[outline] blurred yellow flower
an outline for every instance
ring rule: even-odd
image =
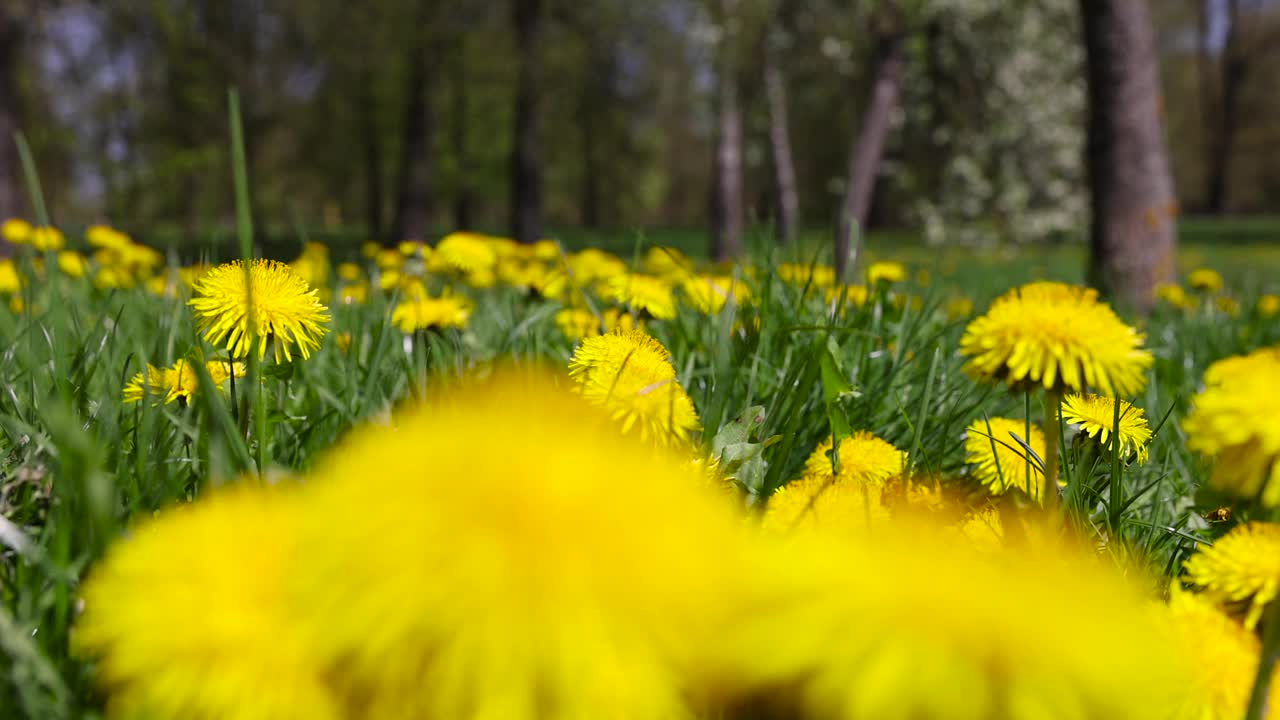
[[[601,319],[589,310],[582,308],[565,308],[558,311],[554,317],[555,324],[568,340],[576,341],[601,334]]]
[[[30,223],[25,220],[17,218],[8,218],[0,226],[0,237],[9,242],[15,244],[26,244],[32,231],[32,227]]]
[[[1035,282],[1015,289],[997,299],[985,314],[969,323],[961,340],[961,354],[971,358],[965,367],[972,376],[1005,383],[1015,390],[1042,386],[1048,390],[1096,391],[1106,395],[1134,395],[1146,385],[1145,371],[1153,362],[1152,354],[1141,347],[1145,336],[1121,321],[1107,304],[1098,301],[1095,290],[1051,282]]]
[[[1185,563],[1187,578],[1196,585],[1204,587],[1208,596],[1221,603],[1239,603],[1248,601],[1248,608],[1243,625],[1251,631],[1256,627],[1267,604],[1274,601],[1280,589],[1280,524],[1261,522],[1249,522],[1237,526],[1212,545],[1201,546]]]
[[[1244,717],[1260,657],[1260,643],[1257,636],[1223,613],[1204,597],[1181,590],[1175,581],[1166,612],[1170,628],[1170,635],[1176,640],[1180,658],[1193,670],[1187,677],[1191,694],[1182,717],[1194,717],[1203,720],[1237,720]],[[1280,671],[1272,676],[1268,703],[1272,709],[1265,717],[1276,718],[1275,708],[1280,708]]]
[[[825,288],[835,284],[835,271],[833,267],[822,265],[807,265],[795,263],[782,263],[777,266],[776,271],[779,277],[788,283],[802,287],[806,285],[819,288]]]
[[[703,274],[687,277],[680,286],[682,295],[688,305],[703,314],[712,315],[719,313],[725,306],[731,297],[736,307],[750,296],[749,290],[741,280],[729,275],[711,275]]]
[[[973,314],[974,305],[973,301],[967,297],[960,296],[951,298],[947,301],[944,307],[944,311],[947,317],[948,321],[955,322],[969,317]]]
[[[592,404],[605,407],[613,418],[620,422],[624,433],[636,430],[642,441],[664,445],[687,441],[701,429],[699,418],[691,400],[678,382],[668,351],[661,343],[641,330],[617,330],[606,334],[585,339],[574,352],[569,362],[569,376],[578,383],[578,392]]]
[[[1061,411],[1061,418],[1068,423],[1079,425],[1082,432],[1098,440],[1106,448],[1115,423],[1115,403],[1112,399],[1095,395],[1070,394],[1064,398]],[[1123,400],[1119,401],[1120,411],[1118,431],[1120,453],[1123,458],[1134,452],[1138,463],[1145,463],[1148,458],[1148,443],[1152,435],[1147,420],[1142,410]]]
[[[629,307],[633,310],[646,312],[654,318],[666,320],[675,318],[677,313],[675,297],[672,284],[666,279],[652,275],[628,274],[610,278],[606,280],[601,292],[604,299]]]
[[[65,250],[58,253],[57,263],[61,272],[71,277],[80,278],[84,276],[87,270],[87,261],[85,257],[76,251],[70,250]]]
[[[868,267],[866,273],[868,285],[874,285],[879,282],[896,283],[903,281],[906,277],[906,268],[899,262],[885,261],[871,263]]]
[[[1214,306],[1221,312],[1229,316],[1234,317],[1239,314],[1240,308],[1238,301],[1233,298],[1226,296],[1218,296],[1213,298]]]
[[[108,716],[159,720],[301,718],[332,720],[348,717],[332,691],[318,652],[298,629],[298,595],[289,585],[302,549],[298,541],[297,501],[290,489],[240,487],[220,491],[191,505],[165,510],[112,547],[80,589],[84,610],[71,637],[78,653],[97,658],[98,682],[108,695]]]
[[[336,269],[338,277],[345,282],[355,282],[360,280],[363,276],[363,272],[360,266],[354,263],[348,262],[343,262],[338,264]]]
[[[378,250],[374,258],[375,265],[380,269],[385,271],[398,270],[404,265],[405,257],[393,248],[383,248]]]
[[[534,257],[540,260],[547,261],[556,261],[560,259],[561,255],[560,246],[555,240],[547,239],[542,239],[534,243],[532,247],[532,252]]]
[[[643,265],[646,272],[653,275],[666,277],[673,282],[681,282],[693,274],[693,263],[684,253],[674,247],[664,246],[652,246],[646,251],[643,261]]]
[[[834,304],[839,308],[862,307],[867,301],[869,294],[867,287],[862,285],[840,285],[826,288],[824,293],[825,301],[828,305]]]
[[[196,371],[186,359],[180,359],[172,367],[158,368],[149,364],[145,373],[137,373],[123,388],[123,400],[126,404],[139,402],[148,395],[163,399],[165,405],[180,400],[186,403],[199,391],[199,379]],[[236,378],[246,377],[245,363],[215,360],[206,362],[206,368],[213,386],[220,391],[226,392],[225,384],[233,373]]]
[[[375,259],[383,249],[380,243],[372,241],[366,241],[360,245],[361,255],[367,259]]]
[[[889,513],[881,499],[886,481],[901,474],[905,468],[906,454],[887,442],[866,431],[859,431],[841,441],[838,457],[838,470],[833,470],[832,441],[828,436],[807,459],[802,477],[788,484],[770,496],[763,521],[766,528],[784,532],[800,528],[839,528],[848,529],[869,527],[887,519]]]
[[[435,257],[449,269],[464,273],[470,273],[487,270],[492,271],[496,265],[498,257],[493,247],[485,236],[469,232],[454,232],[444,237],[437,245],[434,253]]]
[[[1119,718],[1151,720],[1172,718],[1182,699],[1186,670],[1176,659],[1172,640],[1130,582],[1082,553],[1054,547],[1038,552],[1015,548],[983,554],[945,532],[889,523],[867,537],[810,532],[792,536],[774,552],[777,569],[764,574],[770,588],[763,606],[720,644],[748,686],[768,688],[762,703],[775,717],[844,720],[980,720],[1002,718]]]
[[[421,240],[403,240],[396,246],[400,253],[406,257],[416,257],[420,256],[425,245]]]
[[[119,251],[132,244],[131,238],[122,232],[108,226],[99,224],[88,227],[85,232],[85,240],[91,247],[110,250]]]
[[[1192,408],[1183,422],[1188,448],[1212,457],[1215,461],[1209,484],[1217,490],[1248,499],[1260,498],[1267,507],[1280,507],[1280,416],[1275,413],[1275,399],[1280,396],[1280,346],[1257,350],[1247,355],[1230,357],[1211,364],[1205,373],[1203,390],[1192,399]]]
[[[245,357],[250,351],[251,345],[257,338],[259,358],[265,357],[268,345],[273,345],[275,361],[292,360],[291,346],[295,345],[305,360],[317,348],[330,318],[315,289],[311,288],[285,264],[267,260],[256,260],[249,267],[250,285],[246,288],[246,269],[240,260],[213,267],[195,283],[195,295],[188,303],[193,309],[197,326],[209,343],[226,347],[234,357]]]
[[[464,296],[446,294],[439,297],[431,297],[425,293],[407,293],[396,306],[392,313],[391,321],[404,333],[411,334],[416,331],[437,328],[465,328],[472,312],[472,303]]]
[[[1264,317],[1272,317],[1280,313],[1280,295],[1267,294],[1259,297],[1256,307],[1258,313]]]
[[[608,417],[560,389],[551,377],[523,378],[508,371],[491,381],[446,391],[424,406],[396,417],[394,430],[371,428],[358,431],[322,462],[307,483],[316,490],[299,547],[310,549],[298,566],[300,603],[293,613],[319,642],[334,671],[327,675],[361,718],[487,718],[521,720],[620,717],[642,720],[699,717],[696,707],[731,679],[713,675],[721,654],[718,641],[730,631],[743,593],[750,553],[742,552],[751,535],[722,499],[706,489],[700,472],[685,454],[656,450],[621,436]]]
[[[361,305],[368,301],[369,285],[363,281],[358,283],[341,285],[337,294],[339,302],[344,305]]]
[[[626,263],[611,253],[593,248],[587,248],[568,257],[567,267],[572,276],[572,281],[575,287],[585,287],[597,281],[627,274],[628,270]]]
[[[836,457],[832,457],[832,440],[830,436],[824,439],[807,458],[804,468],[804,475],[832,482],[879,485],[904,472],[907,454],[867,431],[857,431],[850,436],[842,439]]]
[[[65,244],[64,236],[56,227],[38,226],[32,229],[27,238],[27,242],[37,251],[41,252],[61,250]]]
[[[1165,283],[1156,286],[1155,290],[1157,298],[1173,307],[1180,309],[1193,309],[1196,305],[1196,301],[1193,297],[1188,296],[1183,287],[1177,284]]]
[[[6,258],[0,258],[0,293],[19,293],[23,284],[22,279],[13,260]]]
[[[996,418],[976,420],[967,427],[965,440],[966,462],[972,466],[974,474],[993,494],[1001,494],[1014,487],[1043,503],[1044,476],[1034,457],[1029,463],[1025,448],[1012,436],[1022,439],[1042,462],[1046,454],[1044,433],[1033,423],[1028,437],[1024,419]]]
[[[1222,288],[1223,282],[1221,275],[1214,270],[1207,268],[1198,268],[1190,272],[1187,277],[1187,281],[1190,286],[1198,291],[1206,293],[1215,293]]]
[[[99,268],[94,275],[93,282],[94,286],[100,289],[113,289],[133,287],[136,283],[136,279],[132,273],[124,268],[109,266],[104,266]]]

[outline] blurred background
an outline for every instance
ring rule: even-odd
[[[1082,241],[1089,233],[1087,45],[1081,3],[1069,0],[379,0],[0,0],[0,216],[32,216],[12,133],[21,129],[30,143],[51,214],[57,223],[109,222],[159,246],[204,233],[230,232],[232,217],[227,88],[240,92],[256,223],[263,241],[434,238],[455,227],[520,237],[620,236],[629,248],[637,232],[680,234],[687,249],[721,257],[739,253],[745,237],[831,237],[852,223],[904,239],[962,244]],[[1154,41],[1148,61],[1158,67],[1159,107],[1182,232],[1236,240],[1271,240],[1279,225],[1265,216],[1280,200],[1280,3],[1263,0],[1155,0],[1147,4]]]

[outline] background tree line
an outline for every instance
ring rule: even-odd
[[[826,228],[843,243],[856,225],[915,228],[934,241],[1043,240],[1079,236],[1087,226],[1088,62],[1088,22],[1124,4],[1068,0],[517,0],[388,0],[371,4],[329,0],[0,0],[0,134],[25,129],[56,216],[192,231],[226,221],[229,177],[224,91],[234,85],[242,95],[256,211],[270,228],[323,224],[390,241],[465,226],[527,237],[566,227],[708,226],[714,255],[736,254],[745,225],[769,221],[783,241],[805,228]],[[1280,8],[1267,0],[1159,0],[1151,4],[1151,58],[1162,71],[1154,97],[1171,149],[1176,207],[1203,213],[1264,212],[1280,197],[1280,158],[1267,151],[1280,127],[1280,102],[1271,91],[1280,72]],[[8,141],[0,152],[0,215],[25,212],[16,159]]]

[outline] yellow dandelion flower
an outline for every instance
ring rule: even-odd
[[[1004,535],[1003,522],[997,508],[988,505],[966,514],[957,528],[962,538],[974,549],[984,552],[995,552],[1004,548]]]
[[[0,260],[0,293],[20,293],[23,282],[16,265],[12,259],[4,258]]]
[[[486,236],[469,232],[454,232],[441,239],[435,249],[434,255],[447,268],[464,273],[469,273],[486,270],[492,271],[497,263],[497,254]]]
[[[844,483],[880,485],[903,472],[906,462],[906,453],[867,431],[858,431],[841,440],[837,460],[838,472],[833,472],[832,439],[828,435],[807,458],[804,468],[804,475]]]
[[[1213,299],[1214,306],[1219,311],[1229,316],[1234,317],[1238,316],[1240,311],[1240,306],[1238,301],[1233,298],[1226,296],[1218,296]]]
[[[107,289],[130,288],[136,284],[136,276],[126,268],[105,266],[99,268],[94,275],[93,283],[96,288],[107,290]]]
[[[974,305],[973,301],[966,297],[961,296],[949,299],[945,305],[944,311],[949,322],[955,322],[969,317],[973,314]]]
[[[975,420],[967,429],[965,442],[966,462],[973,466],[975,476],[995,494],[1001,494],[1012,488],[1017,488],[1033,498],[1043,501],[1044,476],[1033,457],[1028,464],[1026,450],[1013,436],[1022,439],[1042,461],[1045,456],[1045,437],[1038,426],[1031,424],[1030,437],[1027,437],[1026,424],[1023,419],[991,418]]]
[[[367,259],[373,260],[383,248],[379,243],[372,241],[366,241],[361,244],[360,249],[361,255]]]
[[[1187,294],[1183,287],[1177,284],[1167,283],[1163,283],[1156,286],[1155,291],[1157,298],[1162,301],[1175,308],[1182,309],[1191,309],[1195,307],[1196,301]]]
[[[765,574],[771,590],[766,604],[719,644],[748,684],[770,689],[761,702],[776,717],[827,718],[831,720],[1037,718],[1169,718],[1179,702],[1185,670],[1174,658],[1173,642],[1133,585],[1107,567],[1060,548],[1038,553],[1012,548],[996,553],[980,553],[950,535],[911,525],[900,529],[891,523],[876,529],[871,538],[831,533],[807,533],[793,536],[776,552],[778,569]]]
[[[335,337],[336,343],[340,351],[345,354],[349,352],[353,338],[350,332],[345,331],[338,333]]]
[[[611,332],[617,330],[630,330],[637,329],[644,330],[645,326],[643,322],[637,319],[635,315],[615,308],[605,308],[601,314],[603,327],[606,332]]]
[[[1069,423],[1079,425],[1082,432],[1096,439],[1106,448],[1115,423],[1115,403],[1112,399],[1095,395],[1070,394],[1064,398],[1062,408],[1062,419]],[[1138,463],[1145,463],[1148,458],[1148,444],[1151,434],[1146,417],[1141,409],[1121,400],[1118,434],[1120,452],[1123,457],[1135,452]]]
[[[117,251],[121,251],[132,243],[131,238],[126,234],[108,226],[99,224],[88,227],[85,232],[85,240],[91,247]]]
[[[1280,346],[1258,350],[1244,356],[1234,356],[1214,363],[1205,371],[1203,391],[1193,398],[1191,411],[1183,422],[1188,448],[1215,458],[1210,485],[1220,491],[1251,499],[1259,497],[1267,507],[1280,506],[1280,417],[1275,414],[1275,398],[1280,396]]]
[[[651,246],[646,252],[643,260],[643,264],[646,272],[653,275],[667,277],[677,282],[683,280],[693,273],[693,263],[684,253],[674,247],[664,246]]]
[[[388,271],[400,269],[404,265],[405,259],[403,255],[393,248],[381,248],[373,258],[376,266],[383,271]]]
[[[199,390],[199,381],[196,371],[186,359],[180,359],[172,367],[160,369],[148,364],[146,373],[137,373],[123,389],[123,400],[126,404],[140,402],[147,394],[162,398],[165,405],[180,400],[186,404]],[[213,386],[220,391],[226,391],[225,385],[232,373],[237,378],[245,378],[246,370],[244,363],[237,362],[233,364],[225,361],[216,360],[206,362],[206,368]]]
[[[362,282],[340,286],[337,294],[339,303],[346,305],[361,305],[368,301],[369,287],[368,283]]]
[[[1192,670],[1187,679],[1190,693],[1185,710],[1179,717],[1195,717],[1204,720],[1237,720],[1245,716],[1260,656],[1260,643],[1257,636],[1223,613],[1205,597],[1184,591],[1174,584],[1166,612],[1169,625],[1169,634],[1175,639],[1179,656]],[[1273,675],[1269,694],[1270,718],[1276,718],[1275,708],[1280,708],[1280,671]]]
[[[731,298],[736,306],[749,298],[749,290],[740,280],[728,275],[703,275],[687,277],[681,284],[682,296],[689,305],[700,313],[711,315],[718,314]]]
[[[718,494],[706,490],[687,454],[654,450],[621,436],[608,418],[540,375],[531,380],[507,373],[494,381],[448,391],[417,410],[397,417],[395,431],[373,428],[357,432],[322,462],[308,484],[316,490],[302,546],[314,548],[300,564],[300,621],[324,642],[323,657],[333,659],[332,680],[364,718],[498,718],[516,720],[622,717],[644,720],[697,717],[692,705],[706,695],[709,675],[720,655],[716,641],[730,631],[737,604],[723,602],[743,586],[747,529]],[[495,437],[503,437],[503,451],[494,452]]]
[[[351,262],[343,262],[338,264],[336,271],[339,278],[344,281],[353,283],[359,281],[363,276],[363,272],[360,266]]]
[[[31,224],[25,220],[17,218],[8,218],[0,226],[0,237],[9,242],[15,244],[27,244],[33,228]]]
[[[826,303],[846,307],[862,307],[866,302],[869,296],[868,287],[861,285],[844,285],[825,288],[824,296]]]
[[[538,290],[546,285],[548,275],[550,271],[545,263],[536,259],[525,259],[517,257],[502,259],[498,264],[496,272],[497,279],[507,286],[523,290]]]
[[[700,422],[691,400],[678,382],[668,351],[661,343],[641,330],[619,330],[584,340],[574,352],[569,362],[569,375],[578,383],[578,391],[592,404],[605,407],[616,421],[620,421],[624,433],[636,429],[642,441],[652,441],[660,445],[687,440],[700,430]]]
[[[1218,292],[1221,288],[1223,284],[1223,280],[1220,274],[1214,270],[1207,268],[1198,268],[1190,272],[1187,277],[1188,284],[1197,291],[1210,294]]]
[[[1271,294],[1267,294],[1259,297],[1256,305],[1256,309],[1259,315],[1269,318],[1274,316],[1280,313],[1280,295]]]
[[[37,251],[41,252],[61,250],[65,244],[64,236],[57,228],[45,226],[39,226],[33,228],[27,238],[28,243]]]
[[[437,328],[465,328],[472,312],[472,304],[468,299],[462,296],[447,294],[437,297],[431,297],[424,292],[409,292],[400,301],[393,310],[391,320],[403,333],[410,334],[416,331]]]
[[[582,308],[565,308],[557,312],[554,317],[555,324],[569,340],[576,341],[601,334],[601,319],[589,310]]]
[[[403,240],[396,246],[400,253],[406,257],[413,257],[420,256],[425,245],[421,240]]]
[[[900,263],[889,261],[872,262],[868,267],[866,273],[868,285],[874,285],[879,282],[883,282],[891,284],[901,282],[906,278],[906,268]]]
[[[265,357],[268,344],[273,344],[275,360],[292,360],[291,345],[295,345],[304,359],[319,347],[319,340],[326,331],[325,325],[330,318],[315,289],[309,288],[304,280],[292,272],[287,265],[275,261],[257,260],[249,267],[250,287],[246,288],[246,271],[241,261],[219,265],[195,282],[195,296],[187,303],[192,307],[199,328],[210,343],[226,346],[234,357],[246,357],[254,338],[259,338],[258,347],[259,357]],[[251,290],[252,309],[248,305],[247,290]],[[249,328],[251,310],[255,327]]]
[[[675,318],[677,313],[676,302],[672,284],[667,280],[658,276],[638,274],[627,274],[606,279],[601,293],[604,298],[635,310],[646,312],[654,318],[666,320]]]
[[[616,256],[608,252],[592,248],[588,248],[569,256],[567,264],[568,268],[571,273],[574,284],[579,287],[584,287],[597,281],[627,274],[628,270],[626,263]]]
[[[544,239],[534,242],[532,248],[532,253],[535,258],[545,261],[551,261],[558,260],[561,256],[561,252],[559,244],[555,240],[549,239]]]
[[[1106,304],[1098,301],[1095,290],[1051,282],[1035,282],[1016,289],[998,298],[985,314],[969,323],[961,340],[961,353],[970,358],[965,369],[975,377],[1006,382],[1011,388],[1020,389],[1040,385],[1049,390],[1069,389],[1079,392],[1091,389],[1106,395],[1134,395],[1146,384],[1145,370],[1154,362],[1151,354],[1142,348],[1144,335],[1122,322]]]
[[[1202,546],[1185,563],[1187,577],[1195,584],[1204,587],[1209,595],[1222,602],[1249,602],[1244,624],[1247,629],[1254,630],[1267,604],[1273,601],[1280,590],[1280,524],[1261,522],[1249,522],[1235,527],[1211,546]]]
[[[802,287],[808,285],[819,288],[824,288],[834,285],[836,280],[835,271],[833,267],[822,265],[809,265],[794,263],[782,263],[777,266],[776,271],[779,277],[790,284]]]
[[[98,681],[108,696],[108,712],[111,717],[144,717],[159,720],[260,720],[264,718],[335,720],[346,716],[330,688],[316,651],[296,628],[297,597],[290,589],[290,576],[299,555],[296,497],[282,489],[226,489],[191,505],[165,511],[114,546],[90,574],[80,591],[84,609],[71,637],[78,653],[97,658]]]
[[[762,524],[767,531],[782,533],[818,530],[859,530],[877,527],[889,521],[890,513],[884,502],[882,486],[834,481],[829,477],[806,475],[776,490],[769,498]]]
[[[80,278],[84,276],[87,270],[87,261],[85,257],[76,251],[70,250],[65,250],[58,253],[57,264],[61,272],[71,277]]]

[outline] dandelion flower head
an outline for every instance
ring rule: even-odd
[[[1259,496],[1267,507],[1280,506],[1280,415],[1275,414],[1274,399],[1280,396],[1280,345],[1255,351],[1247,355],[1230,357],[1211,364],[1204,374],[1204,389],[1192,400],[1192,409],[1183,422],[1188,448],[1215,458],[1209,485],[1220,491],[1251,499]]]
[[[880,261],[869,264],[866,272],[868,285],[874,285],[880,282],[891,284],[903,281],[906,277],[906,269],[901,263],[889,261]]]
[[[165,510],[114,545],[80,589],[84,610],[72,635],[78,653],[98,658],[98,680],[109,695],[108,708],[112,717],[145,717],[160,720],[262,720],[266,718],[335,719],[344,717],[317,661],[319,653],[303,636],[292,617],[298,610],[289,577],[299,552],[295,497],[284,489],[222,490],[189,506]]]
[[[392,312],[392,321],[403,333],[410,334],[417,330],[437,328],[465,328],[472,311],[472,304],[466,297],[447,293],[439,297],[431,297],[424,292],[420,293],[409,292],[403,297]]]
[[[1040,459],[1046,456],[1044,435],[1037,425],[1032,423],[1029,436],[1023,419],[991,418],[975,420],[967,429],[965,442],[966,462],[971,465],[975,476],[994,494],[1001,494],[1012,488],[1020,489],[1033,498],[1041,501],[1044,482],[1043,474],[1033,457],[1029,462],[1025,448],[1013,437],[1021,438]]]
[[[270,340],[274,340],[275,361],[292,359],[291,346],[296,345],[304,360],[317,348],[330,318],[316,291],[286,265],[275,261],[255,260],[249,268],[252,309],[248,304],[245,266],[239,261],[216,266],[198,280],[194,287],[195,295],[189,302],[205,339],[216,345],[224,344],[234,357],[246,357],[255,337],[260,339],[258,343],[259,357],[264,357]],[[255,327],[250,327],[250,314]]]
[[[1099,301],[1095,290],[1053,282],[1035,282],[1015,289],[995,300],[987,312],[969,323],[961,340],[961,354],[970,358],[965,370],[977,377],[1006,383],[1013,389],[1029,389],[1040,385],[1049,390],[1096,391],[1109,396],[1137,394],[1146,384],[1145,370],[1154,362],[1151,354],[1142,348],[1143,335],[1120,320],[1108,305]]]
[[[1082,432],[1096,439],[1105,447],[1115,427],[1115,401],[1109,398],[1088,394],[1071,394],[1064,398],[1061,411],[1063,420],[1069,423],[1079,425]],[[1122,456],[1127,456],[1131,453],[1135,454],[1139,463],[1145,463],[1148,458],[1148,443],[1152,437],[1144,412],[1121,399],[1118,430],[1119,449]]]
[[[673,286],[669,280],[659,276],[640,274],[627,274],[612,277],[604,281],[600,294],[606,299],[637,311],[643,311],[657,319],[672,319],[676,317],[677,309]]]
[[[462,231],[449,234],[440,240],[435,249],[434,258],[448,269],[464,273],[472,273],[484,270],[492,271],[496,265],[498,257],[492,245],[485,236],[476,233]]]
[[[0,226],[0,237],[9,242],[15,244],[24,244],[28,241],[32,228],[31,224],[27,221],[19,218],[8,218]]]
[[[180,400],[188,402],[199,390],[199,379],[195,369],[186,359],[179,359],[172,367],[158,368],[148,364],[146,373],[137,373],[123,389],[123,400],[126,404],[139,402],[148,394],[162,398],[165,405]],[[246,377],[245,363],[215,360],[206,362],[206,370],[214,387],[220,391],[225,391],[225,384],[232,375],[237,378]]]
[[[1264,522],[1248,522],[1235,527],[1211,546],[1202,546],[1185,563],[1187,578],[1197,585],[1203,587],[1208,595],[1224,602],[1248,602],[1248,609],[1244,621],[1245,628],[1255,629],[1267,604],[1273,601],[1280,590],[1280,524]]]
[[[1220,290],[1223,284],[1223,280],[1220,274],[1215,270],[1208,268],[1197,268],[1189,273],[1187,277],[1188,284],[1193,288],[1199,291],[1212,294]]]
[[[319,489],[306,537],[338,552],[313,552],[300,567],[304,619],[327,644],[324,655],[342,663],[336,678],[345,696],[361,698],[363,717],[486,717],[519,720],[613,716],[651,720],[694,715],[687,704],[710,665],[703,654],[717,654],[715,638],[727,633],[732,605],[723,594],[741,592],[744,526],[722,499],[706,487],[687,455],[645,446],[621,435],[607,416],[542,376],[533,381],[508,373],[497,379],[446,391],[421,409],[397,417],[394,431],[374,427],[357,433],[327,459],[309,482]],[[502,438],[502,452],[494,452],[494,438]]]
[[[700,422],[692,402],[679,383],[667,349],[641,329],[618,330],[584,340],[574,352],[569,362],[569,373],[583,397],[593,404],[605,407],[614,418],[622,424],[623,432],[637,431],[642,440],[664,444],[687,441],[700,429]]]
[[[742,281],[729,275],[704,275],[687,277],[680,287],[685,301],[693,308],[702,314],[713,315],[719,313],[731,298],[736,306],[749,298],[749,291]]]

